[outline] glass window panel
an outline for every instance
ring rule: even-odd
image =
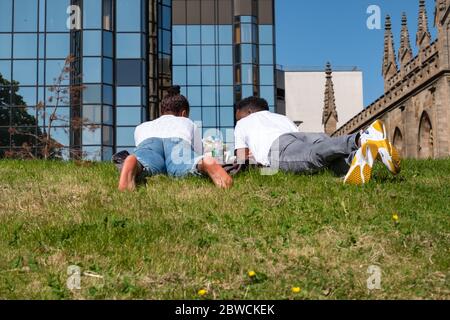
[[[223,85],[233,85],[233,67],[231,66],[220,66],[219,69],[220,84]]]
[[[37,15],[38,11],[37,6],[37,0],[15,0],[14,7],[14,32],[37,32]],[[2,11],[3,9],[3,0],[2,2]]]
[[[242,84],[252,84],[254,83],[253,74],[253,65],[249,65],[243,64],[242,66],[241,64],[242,76]]]
[[[225,86],[227,87],[221,86],[220,89],[220,105],[223,106],[229,106],[234,104],[233,91],[233,87],[231,86]]]
[[[48,125],[50,120],[50,116],[55,112],[56,119],[52,121],[52,126],[67,126],[70,122],[70,108],[68,107],[59,107],[56,110],[52,107],[48,107],[45,113],[45,125]],[[43,125],[42,119],[44,114],[43,111],[40,115],[39,119],[40,125]]]
[[[205,106],[216,106],[216,87],[208,87],[204,86],[206,87],[202,87],[202,105]]]
[[[182,66],[174,66],[173,69],[173,84],[176,85],[186,85],[186,67]]]
[[[217,125],[216,116],[216,108],[214,107],[203,107],[202,110],[202,118],[203,126],[208,127],[212,127]]]
[[[141,0],[117,0],[117,8],[116,10],[117,14],[117,31],[141,31]]]
[[[113,0],[103,0],[103,29],[107,30],[112,31],[113,25]]]
[[[116,50],[117,58],[141,58],[141,34],[117,34],[117,43]]]
[[[176,65],[186,65],[186,47],[184,46],[174,46],[173,49],[173,64]]]
[[[117,125],[123,125],[136,126],[142,123],[142,108],[140,107],[117,107],[116,110],[116,121]]]
[[[90,161],[101,161],[102,152],[102,148],[99,146],[94,147],[92,146],[83,146],[82,149],[83,160]]]
[[[36,34],[15,34],[13,39],[14,45],[13,54],[14,58],[32,58],[37,59],[37,38]]]
[[[255,63],[256,65],[256,47],[255,45],[247,44],[243,44],[245,45],[240,45],[240,54],[241,52],[240,60],[241,58],[240,62],[245,63]]]
[[[226,25],[219,25],[219,44],[227,44],[232,45],[233,41],[232,30],[232,26]]]
[[[103,80],[101,78],[102,76],[102,67],[101,58],[88,58],[84,57],[83,60],[83,82],[86,83],[99,83]]]
[[[233,58],[233,53],[232,46],[220,46],[219,49],[219,63],[222,65],[230,65],[233,63],[232,56]]]
[[[101,35],[102,35],[101,31],[83,31],[83,55],[86,56],[100,56],[101,54]]]
[[[103,108],[103,122],[104,124],[108,124],[112,125],[113,123],[113,108],[110,106],[104,105]]]
[[[68,128],[64,128],[53,127],[50,131],[51,138],[55,140],[64,146],[69,146],[70,144],[70,139],[69,130]]]
[[[36,95],[37,95],[36,91],[36,87],[21,87],[17,88],[14,88],[14,91],[16,91],[12,96],[12,103],[15,105],[21,106],[25,105],[28,106],[32,106],[36,105]]]
[[[41,59],[45,59],[45,34],[39,34],[38,37],[38,58]]]
[[[15,108],[11,108],[11,117],[12,125],[17,126],[35,126],[37,125],[36,108],[32,107],[13,107]]]
[[[201,67],[197,66],[189,66],[187,69],[188,84],[189,86],[196,85],[201,85]]]
[[[70,52],[70,41],[69,34],[47,34],[46,45],[46,58],[57,58],[64,59],[69,56]]]
[[[10,82],[11,78],[11,61],[9,60],[0,60],[0,78],[3,78],[0,84],[4,85],[7,84],[3,82],[3,79],[9,82]]]
[[[260,56],[259,63],[262,64],[266,64],[273,65],[274,63],[274,57],[273,55],[274,51],[273,46],[263,45],[261,45],[259,51]]]
[[[202,46],[202,64],[205,65],[212,65],[216,64],[215,61],[215,46]]]
[[[272,66],[260,66],[260,85],[274,85],[274,67]]]
[[[187,28],[187,44],[189,45],[198,44],[196,45],[200,44],[200,26],[196,25],[188,25]]]
[[[225,127],[230,127],[234,126],[234,108],[232,107],[221,107],[219,108],[220,112],[220,126]]]
[[[242,24],[241,27],[241,43],[254,43],[253,38],[252,25],[250,24]]]
[[[191,106],[201,106],[202,104],[202,100],[201,102],[202,96],[201,91],[201,87],[188,87],[188,90],[187,97]]]
[[[161,6],[160,15],[160,20],[162,28],[166,29],[170,29],[172,24],[171,18],[172,18],[171,8],[166,6]]]
[[[260,89],[260,96],[265,99],[266,99],[269,105],[273,105],[275,104],[275,100],[274,95],[275,95],[273,86],[261,86]]]
[[[190,114],[189,118],[193,121],[201,121],[202,119],[202,108],[200,107],[191,107],[190,110]]]
[[[186,43],[186,26],[182,25],[184,26],[175,25],[177,26],[173,26],[172,33],[173,44],[176,45],[185,45]]]
[[[114,141],[113,140],[113,128],[109,126],[103,126],[103,141],[102,141],[104,145],[113,145]],[[112,155],[112,148],[111,151],[111,152],[106,159],[108,160],[111,159]],[[110,149],[111,148],[104,148],[106,149]],[[105,152],[104,155],[105,157]]]
[[[112,105],[113,103],[114,94],[113,93],[113,87],[108,85],[104,85],[103,88],[103,101],[105,104],[109,104]]]
[[[83,1],[83,25],[84,29],[100,29],[101,27],[102,15],[102,0],[91,0],[87,1]]]
[[[202,85],[216,85],[216,67],[212,66],[206,66],[202,67]]]
[[[102,121],[102,117],[101,119],[102,113],[102,106],[98,105],[84,105],[82,111],[82,117],[86,123],[91,124],[100,124]]]
[[[134,139],[134,135],[135,127],[117,127],[116,130],[116,140],[117,146],[134,146],[135,144]]]
[[[171,44],[171,32],[166,30],[160,30],[159,33],[159,41],[160,47],[163,53],[170,54],[171,52],[172,47]]]
[[[116,94],[116,101],[117,105],[141,105],[141,88],[139,87],[117,87]]]
[[[202,25],[201,28],[201,40],[202,44],[211,44],[211,45],[215,44],[215,26],[211,25]]]
[[[83,145],[97,145],[101,144],[101,128],[83,128],[82,131],[83,131],[82,136],[82,141]]]
[[[273,26],[269,25],[260,25],[259,28],[259,43],[262,44],[273,44]]]
[[[37,65],[36,60],[14,60],[13,63],[13,77],[14,81],[16,81],[21,85],[36,85],[37,79]]]
[[[11,58],[11,44],[12,46],[11,35],[9,34],[0,34],[0,58],[12,59]]]
[[[12,0],[2,0],[1,5],[2,5],[2,9],[0,11],[0,32],[11,32],[12,24]]]
[[[102,69],[103,75],[103,81],[101,82],[108,84],[113,84],[113,61],[112,59],[104,58],[103,61],[103,71]]]
[[[85,85],[84,88],[82,96],[83,96],[83,103],[86,104],[101,104],[102,100],[102,86],[100,85]]]
[[[242,85],[242,98],[244,99],[246,98],[254,95],[253,85]]]
[[[59,31],[60,32],[68,32],[67,25],[67,20],[68,16],[66,12],[67,9],[70,4],[70,0],[47,0],[47,13],[46,17],[47,21],[47,26],[46,24],[47,31],[55,32]]]
[[[63,60],[47,60],[46,63],[46,83],[47,85],[51,85],[55,84],[58,78],[61,74],[65,65],[65,61]],[[65,80],[61,83],[64,85],[68,85],[70,81],[66,80]]]
[[[141,64],[141,60],[117,60],[116,66],[117,66],[116,73],[117,71],[117,85],[132,85],[136,86],[141,85],[142,81],[142,77],[141,72],[142,69]]]
[[[103,32],[103,51],[104,49],[103,55],[109,57],[113,57],[113,33],[111,32],[105,32],[107,31]]]
[[[201,64],[200,59],[201,56],[200,51],[201,46],[188,46],[187,49],[187,64],[190,65],[199,65]]]
[[[240,16],[240,22],[245,23],[251,23],[253,20],[252,16]]]

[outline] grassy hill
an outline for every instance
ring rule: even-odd
[[[239,175],[230,191],[217,190],[207,179],[172,180],[166,177],[153,177],[134,194],[121,194],[116,189],[118,175],[113,165],[76,163],[0,161],[0,299],[126,299],[130,298],[161,299],[393,299],[401,298],[450,299],[450,160],[436,161],[405,161],[401,175],[393,179],[383,167],[376,167],[374,181],[363,187],[343,186],[340,180],[327,173],[311,176],[278,175],[262,176],[256,171]],[[66,288],[67,268],[71,265],[78,265],[83,273],[80,290],[72,291]],[[369,291],[366,284],[369,265],[377,265],[382,269],[381,290]],[[200,288],[208,291],[202,298],[198,294]],[[292,287],[301,287],[300,293],[292,293]],[[249,277],[248,271],[254,271],[257,276]],[[398,215],[398,223],[393,218],[394,214]]]

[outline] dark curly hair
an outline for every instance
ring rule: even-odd
[[[189,114],[190,106],[187,98],[182,95],[181,94],[180,86],[173,86],[168,89],[166,95],[161,102],[161,115],[168,114],[173,114],[178,115],[185,111]]]
[[[241,111],[250,110],[251,112],[268,111],[269,109],[268,103],[265,99],[253,96],[244,99],[236,103],[235,107],[236,111]]]

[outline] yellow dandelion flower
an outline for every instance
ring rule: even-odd
[[[292,293],[300,293],[301,292],[301,288],[299,287],[294,287],[291,289]]]
[[[399,220],[399,218],[398,214],[394,214],[392,217],[392,219],[396,222],[400,221]]]
[[[203,296],[207,294],[207,291],[204,289],[202,289],[198,291],[198,295],[200,296]]]
[[[252,278],[256,276],[256,272],[254,271],[249,271],[248,274],[249,277]]]

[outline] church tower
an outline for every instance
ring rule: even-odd
[[[337,130],[338,117],[335,100],[334,86],[332,78],[332,71],[331,64],[328,62],[326,66],[326,84],[325,93],[323,114],[322,123],[324,126],[324,132],[329,135],[333,134]]]
[[[450,0],[436,0],[435,19],[435,26],[438,32],[438,48],[440,57],[440,61],[441,69],[446,70],[450,70]]]

